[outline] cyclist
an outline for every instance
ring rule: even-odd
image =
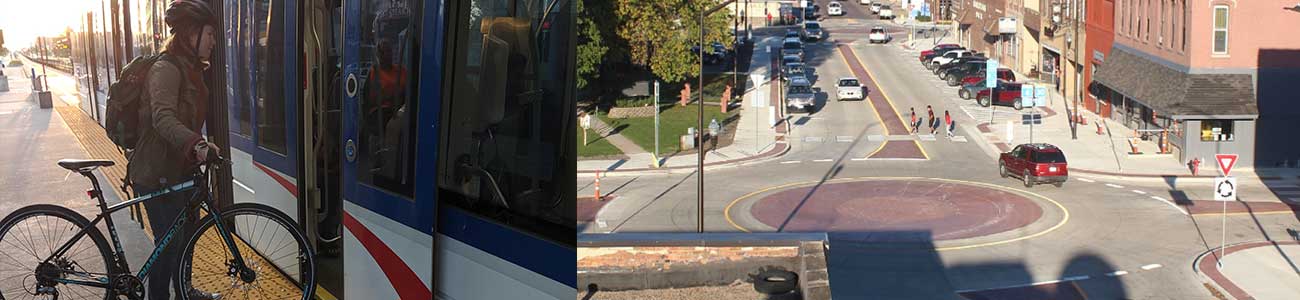
[[[164,46],[163,55],[172,57],[158,60],[150,69],[146,84],[149,102],[149,119],[142,119],[142,133],[129,162],[128,177],[136,194],[148,193],[188,180],[194,165],[207,160],[210,153],[217,153],[217,147],[200,134],[205,124],[208,93],[207,86],[202,73],[217,41],[215,38],[217,19],[204,0],[175,0],[165,12],[164,21],[170,28],[171,36]],[[170,226],[170,222],[184,209],[188,200],[188,193],[168,193],[159,199],[145,203],[156,244],[160,244]],[[176,274],[181,247],[169,247],[160,254],[148,277],[148,295],[150,299],[170,299],[169,287]],[[173,238],[187,241],[193,233],[195,223],[189,222]],[[220,295],[191,290],[182,292],[188,293],[191,299],[219,299]]]

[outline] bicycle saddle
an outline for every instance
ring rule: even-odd
[[[96,168],[103,166],[113,166],[115,163],[109,160],[85,159],[63,159],[56,162],[59,166],[69,170],[81,172],[94,170]]]

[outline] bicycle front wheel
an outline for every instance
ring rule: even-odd
[[[106,289],[77,283],[106,284],[112,254],[106,240],[97,228],[90,228],[86,235],[73,242],[69,250],[43,264],[60,246],[66,244],[82,230],[91,226],[89,221],[81,215],[67,208],[42,204],[21,208],[0,221],[0,299],[111,299]]]
[[[189,299],[190,290],[221,294],[222,299],[312,299],[315,287],[315,270],[314,253],[304,234],[297,227],[292,219],[268,206],[250,203],[240,203],[222,211],[220,223],[211,214],[204,217],[184,250],[178,276],[182,298]],[[229,233],[234,245],[233,250],[222,237],[222,230]],[[239,267],[234,255],[236,251],[243,260],[243,268]]]

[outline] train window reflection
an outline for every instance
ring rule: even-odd
[[[479,0],[459,2],[452,11],[454,15],[450,45],[446,88],[450,96],[443,110],[445,137],[440,143],[440,187],[459,193],[460,197],[445,197],[446,203],[461,207],[519,229],[532,232],[556,241],[573,241],[575,224],[573,194],[561,191],[569,185],[561,178],[572,178],[573,161],[567,158],[562,135],[565,122],[571,122],[572,102],[568,102],[572,69],[565,66],[572,58],[568,35],[548,35],[551,31],[566,32],[572,17],[573,1],[537,0]]]
[[[418,52],[416,22],[419,9],[417,1],[385,0],[370,0],[361,2],[362,19],[361,42],[359,57],[361,87],[359,103],[360,107],[358,176],[360,181],[410,198],[413,193],[416,112],[415,93],[418,72],[412,71],[417,67],[416,56]]]
[[[255,103],[257,111],[257,142],[259,146],[281,154],[286,154],[285,109],[284,87],[282,77],[283,67],[284,25],[283,27],[284,1],[258,0],[253,3],[253,15],[255,34],[253,42],[257,69],[256,88],[257,95]]]

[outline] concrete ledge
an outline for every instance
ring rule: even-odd
[[[737,281],[752,282],[749,275],[754,274],[761,268],[778,267],[786,270],[797,271],[799,266],[799,257],[760,257],[741,260],[693,265],[663,269],[658,268],[613,270],[597,272],[580,271],[577,275],[578,286],[583,287],[593,284],[597,285],[600,290],[611,291],[693,287],[698,286],[714,286],[730,284]]]

